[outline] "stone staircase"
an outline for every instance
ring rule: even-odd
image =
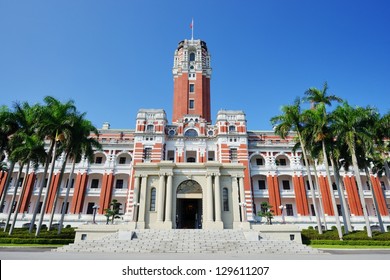
[[[253,240],[253,236],[257,237],[255,241],[248,241],[243,230],[196,230],[185,229],[173,230],[158,230],[149,229],[145,230],[121,231],[110,234],[99,240],[87,240],[68,245],[54,250],[58,252],[80,252],[137,253],[169,253],[222,254],[321,254],[322,252],[297,242],[273,240],[268,236],[263,236],[254,231],[250,232]]]

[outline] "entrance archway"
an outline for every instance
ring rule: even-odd
[[[191,180],[187,180],[180,184],[177,190],[176,215],[176,228],[181,229],[198,229],[202,228],[202,189],[198,182]]]

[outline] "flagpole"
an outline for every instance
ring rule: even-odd
[[[191,27],[192,34],[191,37],[191,41],[193,41],[194,25],[193,20],[192,18]]]

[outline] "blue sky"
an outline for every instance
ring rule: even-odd
[[[113,128],[134,128],[138,108],[165,108],[170,121],[173,98],[173,80],[172,76],[173,54],[178,42],[191,36],[189,25],[193,16],[195,38],[206,41],[211,55],[213,71],[211,85],[212,117],[214,121],[219,109],[244,110],[247,115],[249,130],[271,130],[270,118],[280,113],[280,105],[292,103],[296,96],[303,96],[304,91],[310,87],[320,88],[327,80],[330,92],[348,100],[350,104],[363,106],[370,105],[377,107],[382,114],[390,110],[390,1],[370,0],[341,1],[337,0],[303,0],[187,1],[115,0],[42,1],[0,0],[0,105],[12,106],[14,101],[41,102],[44,96],[50,95],[65,101],[73,98],[80,112],[87,112],[87,116],[98,128],[107,120]]]

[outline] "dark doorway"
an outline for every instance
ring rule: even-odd
[[[181,229],[198,229],[202,228],[202,199],[177,199],[177,205],[176,228]]]

